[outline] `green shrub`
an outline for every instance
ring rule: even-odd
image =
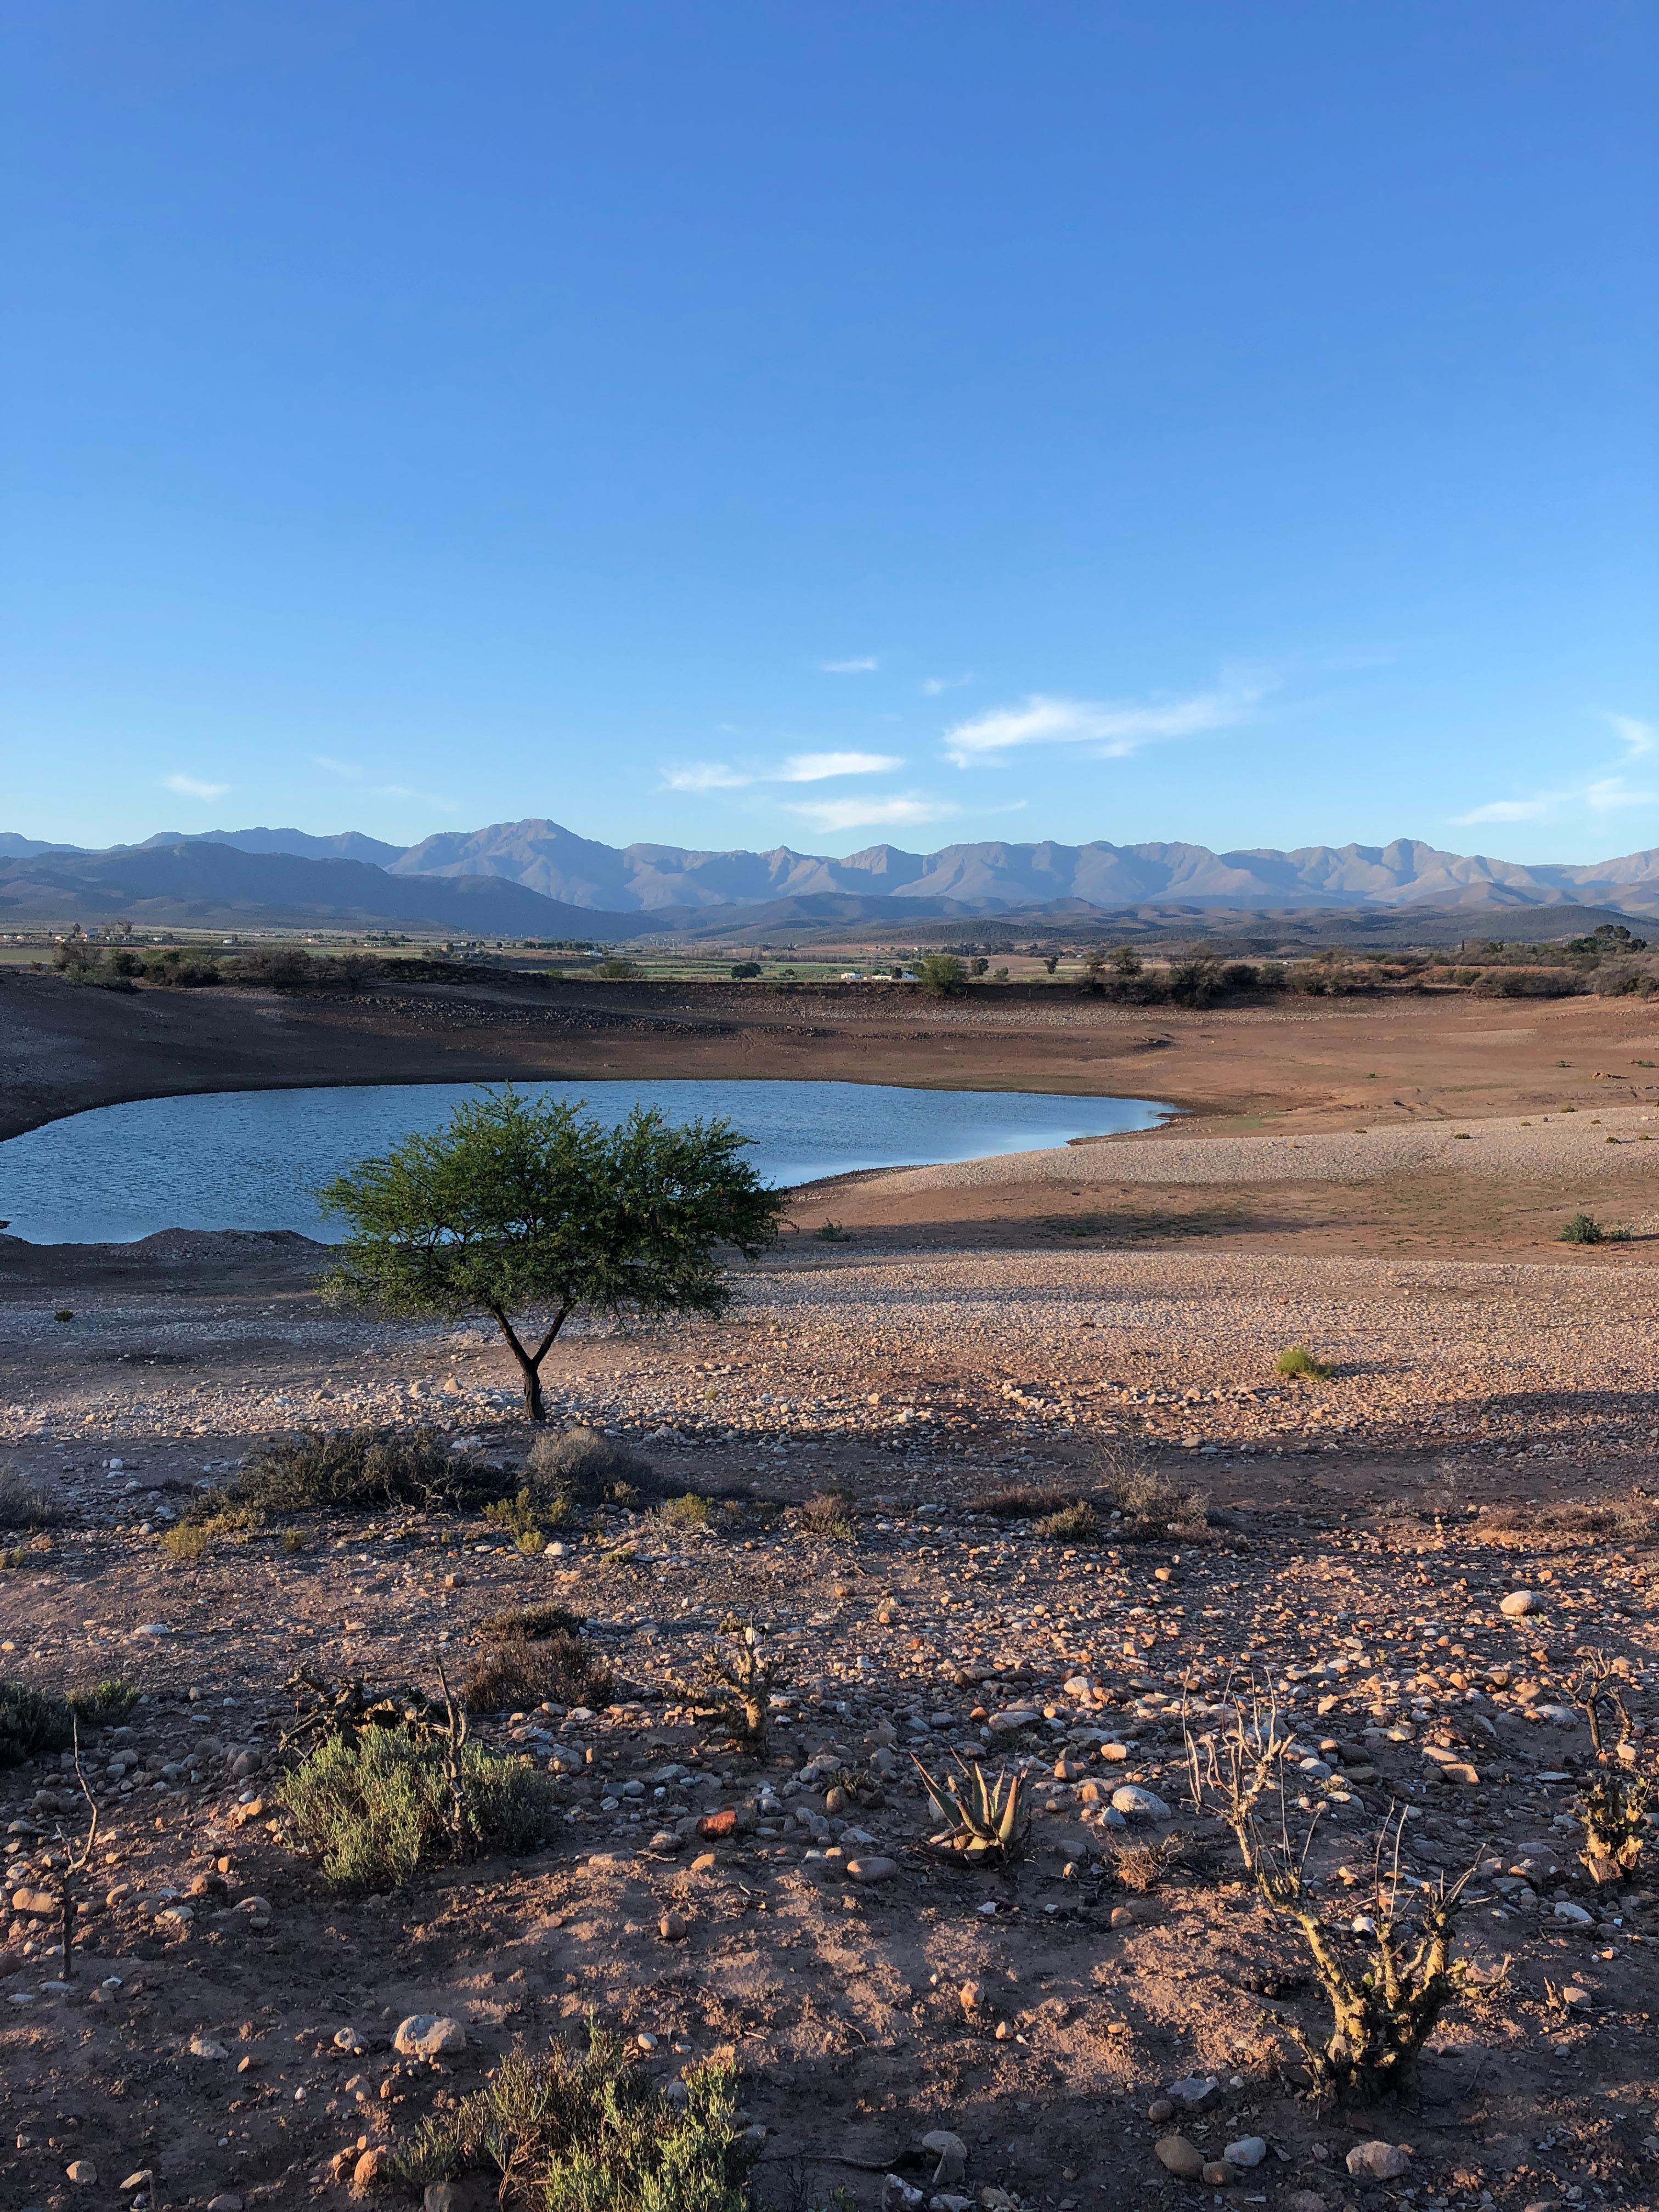
[[[917,963],[916,975],[921,988],[933,996],[954,997],[961,994],[968,986],[968,971],[963,961],[956,956],[943,952],[929,952]]]
[[[0,1679],[0,1767],[15,1765],[30,1758],[68,1749],[75,1737],[74,1717],[67,1700],[15,1679]]]
[[[1275,1363],[1275,1372],[1285,1378],[1301,1377],[1311,1380],[1328,1380],[1335,1371],[1334,1365],[1320,1362],[1305,1346],[1297,1345],[1287,1348],[1279,1354]]]
[[[485,1522],[510,1533],[521,1551],[539,1552],[544,1546],[547,1536],[529,1486],[522,1486],[514,1496],[485,1504],[483,1510]],[[555,1507],[555,1520],[562,1510],[562,1501]]]
[[[160,1549],[176,1564],[192,1566],[199,1565],[206,1555],[209,1538],[205,1524],[184,1522],[163,1532],[160,1539]]]
[[[705,1527],[708,1522],[710,1511],[709,1500],[696,1492],[688,1492],[679,1497],[667,1501],[661,1509],[662,1517],[674,1525],[684,1528]]]
[[[455,1496],[467,1486],[467,1471],[453,1462],[434,1430],[406,1431],[365,1425],[341,1432],[306,1431],[265,1448],[251,1457],[237,1479],[223,1493],[210,1493],[192,1509],[189,1518],[204,1521],[222,1513],[228,1502],[276,1512],[343,1508],[428,1507]]]
[[[517,2048],[494,2071],[484,2087],[463,2097],[453,2112],[428,2118],[392,2159],[393,2177],[416,2189],[477,2172],[501,2177],[502,2196],[523,2203],[522,2185],[530,2183],[539,2212],[746,2212],[745,2160],[737,2122],[734,2076],[730,2068],[708,2066],[686,2075],[684,2103],[677,2107],[629,2061],[623,2039],[601,2030],[589,2019],[587,2050],[578,2057],[556,2042],[541,2057]]]
[[[1066,1542],[1092,1542],[1099,1535],[1098,1524],[1094,1508],[1087,1501],[1079,1500],[1038,1521],[1035,1533],[1046,1539]]]
[[[1597,1244],[1606,1242],[1623,1243],[1630,1241],[1632,1233],[1627,1225],[1602,1225],[1589,1213],[1580,1212],[1559,1233],[1557,1241],[1582,1244]]]
[[[398,1729],[379,1729],[325,1741],[283,1779],[276,1795],[291,1816],[300,1846],[317,1856],[325,1881],[342,1891],[380,1892],[406,1884],[422,1868],[477,1851],[522,1851],[538,1842],[550,1814],[549,1785],[525,1763],[500,1757],[473,1743],[463,1744],[459,1755],[459,1824],[446,1767],[448,1745],[441,1737],[417,1743]]]
[[[72,1683],[65,1693],[65,1702],[83,1730],[114,1725],[125,1720],[142,1693],[138,1683],[128,1676],[114,1675]]]

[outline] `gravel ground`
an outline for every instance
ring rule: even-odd
[[[867,1179],[868,1188],[895,1193],[986,1184],[1049,1182],[1068,1183],[1245,1184],[1297,1181],[1360,1182],[1441,1169],[1482,1176],[1522,1178],[1585,1173],[1659,1174],[1659,1155],[1645,1150],[1659,1116],[1644,1107],[1620,1107],[1590,1115],[1568,1109],[1529,1120],[1508,1117],[1465,1122],[1448,1118],[1331,1133],[1188,1138],[1165,1133],[1130,1134],[1043,1150],[913,1170]]]
[[[669,1431],[695,1449],[735,1444],[763,1455],[868,1443],[926,1467],[1032,1435],[1083,1443],[1125,1433],[1202,1455],[1471,1445],[1649,1454],[1659,1448],[1659,1274],[1630,1247],[1561,1263],[1219,1253],[1182,1250],[874,1254],[820,1249],[744,1275],[732,1319],[638,1338],[574,1333],[548,1361],[552,1417],[582,1416],[638,1433]],[[67,1325],[32,1301],[0,1305],[0,1440],[31,1466],[43,1450],[218,1439],[228,1448],[275,1429],[388,1420],[492,1426],[516,1417],[516,1375],[497,1339],[482,1330],[392,1327],[324,1309],[307,1290],[225,1307],[183,1297],[161,1265],[151,1285],[87,1298]],[[1327,1382],[1284,1379],[1273,1371],[1279,1352],[1301,1342],[1337,1369]]]

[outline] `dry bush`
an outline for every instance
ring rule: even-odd
[[[560,1634],[575,1636],[586,1624],[586,1617],[559,1605],[550,1603],[494,1613],[479,1622],[480,1634],[500,1640],[525,1639],[539,1642]]]
[[[796,1511],[797,1524],[805,1533],[831,1540],[848,1541],[854,1536],[853,1499],[850,1493],[837,1488],[809,1497]]]
[[[661,1519],[678,1528],[685,1528],[707,1527],[710,1516],[710,1501],[706,1498],[691,1491],[666,1501],[660,1510]]]
[[[1532,1546],[1553,1540],[1559,1547],[1591,1540],[1619,1543],[1649,1543],[1659,1541],[1659,1501],[1634,1488],[1628,1498],[1598,1501],[1565,1501],[1543,1504],[1513,1504],[1483,1507],[1480,1517],[1482,1532],[1516,1537]]]
[[[629,1502],[637,1491],[651,1486],[654,1479],[650,1463],[625,1443],[585,1425],[577,1425],[556,1436],[539,1437],[531,1449],[526,1463],[532,1493],[538,1504],[555,1502],[589,1508],[610,1502]]]
[[[0,1767],[15,1765],[30,1758],[68,1748],[75,1738],[74,1716],[66,1699],[15,1679],[0,1679]]]
[[[410,1431],[366,1425],[339,1432],[305,1431],[256,1452],[225,1493],[208,1493],[192,1507],[188,1518],[199,1521],[222,1515],[227,1501],[275,1512],[334,1509],[382,1509],[392,1506],[429,1507],[454,1497],[467,1485],[469,1472],[453,1460],[437,1432],[428,1428]]]
[[[1035,1534],[1047,1540],[1071,1543],[1091,1543],[1097,1540],[1100,1533],[1098,1521],[1093,1506],[1087,1500],[1076,1500],[1060,1510],[1038,1520]]]
[[[531,1709],[544,1702],[599,1708],[610,1703],[615,1689],[615,1672],[600,1655],[567,1630],[557,1630],[542,1638],[513,1635],[483,1652],[470,1666],[459,1684],[461,1699],[475,1713]]]
[[[999,1492],[980,1502],[976,1509],[1001,1521],[1036,1521],[1060,1514],[1078,1502],[1074,1492],[1056,1490],[1015,1486]]]
[[[175,1564],[191,1566],[200,1565],[206,1554],[209,1539],[207,1528],[203,1524],[184,1522],[165,1531],[160,1539],[160,1549]]]
[[[1275,1363],[1275,1372],[1282,1377],[1322,1381],[1330,1379],[1336,1371],[1334,1364],[1319,1360],[1306,1346],[1298,1344],[1286,1348],[1279,1354]]]
[[[1177,1535],[1188,1540],[1203,1535],[1208,1526],[1207,1505],[1200,1491],[1182,1489],[1161,1471],[1137,1457],[1118,1454],[1109,1477],[1125,1523],[1119,1533],[1130,1540]]]
[[[1111,1871],[1120,1886],[1137,1894],[1151,1894],[1166,1874],[1184,1858],[1188,1839],[1173,1834],[1158,1841],[1112,1844],[1109,1856]]]
[[[1319,1814],[1293,1835],[1283,1764],[1294,1739],[1282,1729],[1270,1693],[1261,1692],[1223,1733],[1187,1738],[1191,1793],[1196,1809],[1216,1814],[1231,1832],[1249,1885],[1277,1920],[1297,1932],[1331,2014],[1331,2026],[1321,2041],[1290,2015],[1270,2014],[1299,2049],[1315,2093],[1369,2102],[1412,2081],[1424,2045],[1447,2006],[1459,1998],[1469,1971],[1468,1960],[1452,1957],[1469,1870],[1455,1881],[1413,1887],[1401,1865],[1405,1814],[1386,1822],[1376,1838],[1369,1927],[1344,1931],[1333,1925],[1305,1870]]]
[[[34,1531],[64,1525],[69,1516],[45,1486],[32,1480],[15,1469],[0,1470],[0,1527]]]

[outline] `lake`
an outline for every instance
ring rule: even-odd
[[[312,1195],[319,1185],[360,1158],[384,1153],[410,1131],[437,1129],[483,1085],[454,1085],[310,1088],[220,1093],[136,1102],[88,1110],[0,1143],[0,1213],[12,1234],[38,1243],[128,1242],[167,1228],[289,1230],[326,1240],[342,1232],[320,1218]],[[609,1124],[637,1104],[657,1105],[673,1121],[725,1115],[755,1140],[750,1159],[767,1181],[785,1186],[858,1170],[932,1164],[1056,1146],[1075,1137],[1151,1128],[1174,1109],[1152,1101],[1000,1092],[934,1091],[833,1082],[675,1080],[521,1084],[523,1093],[581,1102]]]

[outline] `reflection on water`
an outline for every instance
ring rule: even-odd
[[[478,1085],[282,1089],[143,1101],[89,1110],[0,1144],[0,1213],[14,1235],[39,1242],[127,1242],[167,1228],[292,1230],[317,1237],[339,1234],[319,1218],[312,1195],[321,1183],[359,1158],[384,1152],[410,1131],[437,1129]],[[676,1080],[525,1084],[525,1093],[581,1102],[605,1121],[618,1120],[637,1103],[659,1106],[672,1121],[725,1115],[755,1140],[750,1159],[768,1181],[786,1185],[858,1170],[949,1161],[1058,1145],[1077,1137],[1154,1127],[1170,1109],[1151,1102],[1033,1094],[928,1091],[832,1082]]]

